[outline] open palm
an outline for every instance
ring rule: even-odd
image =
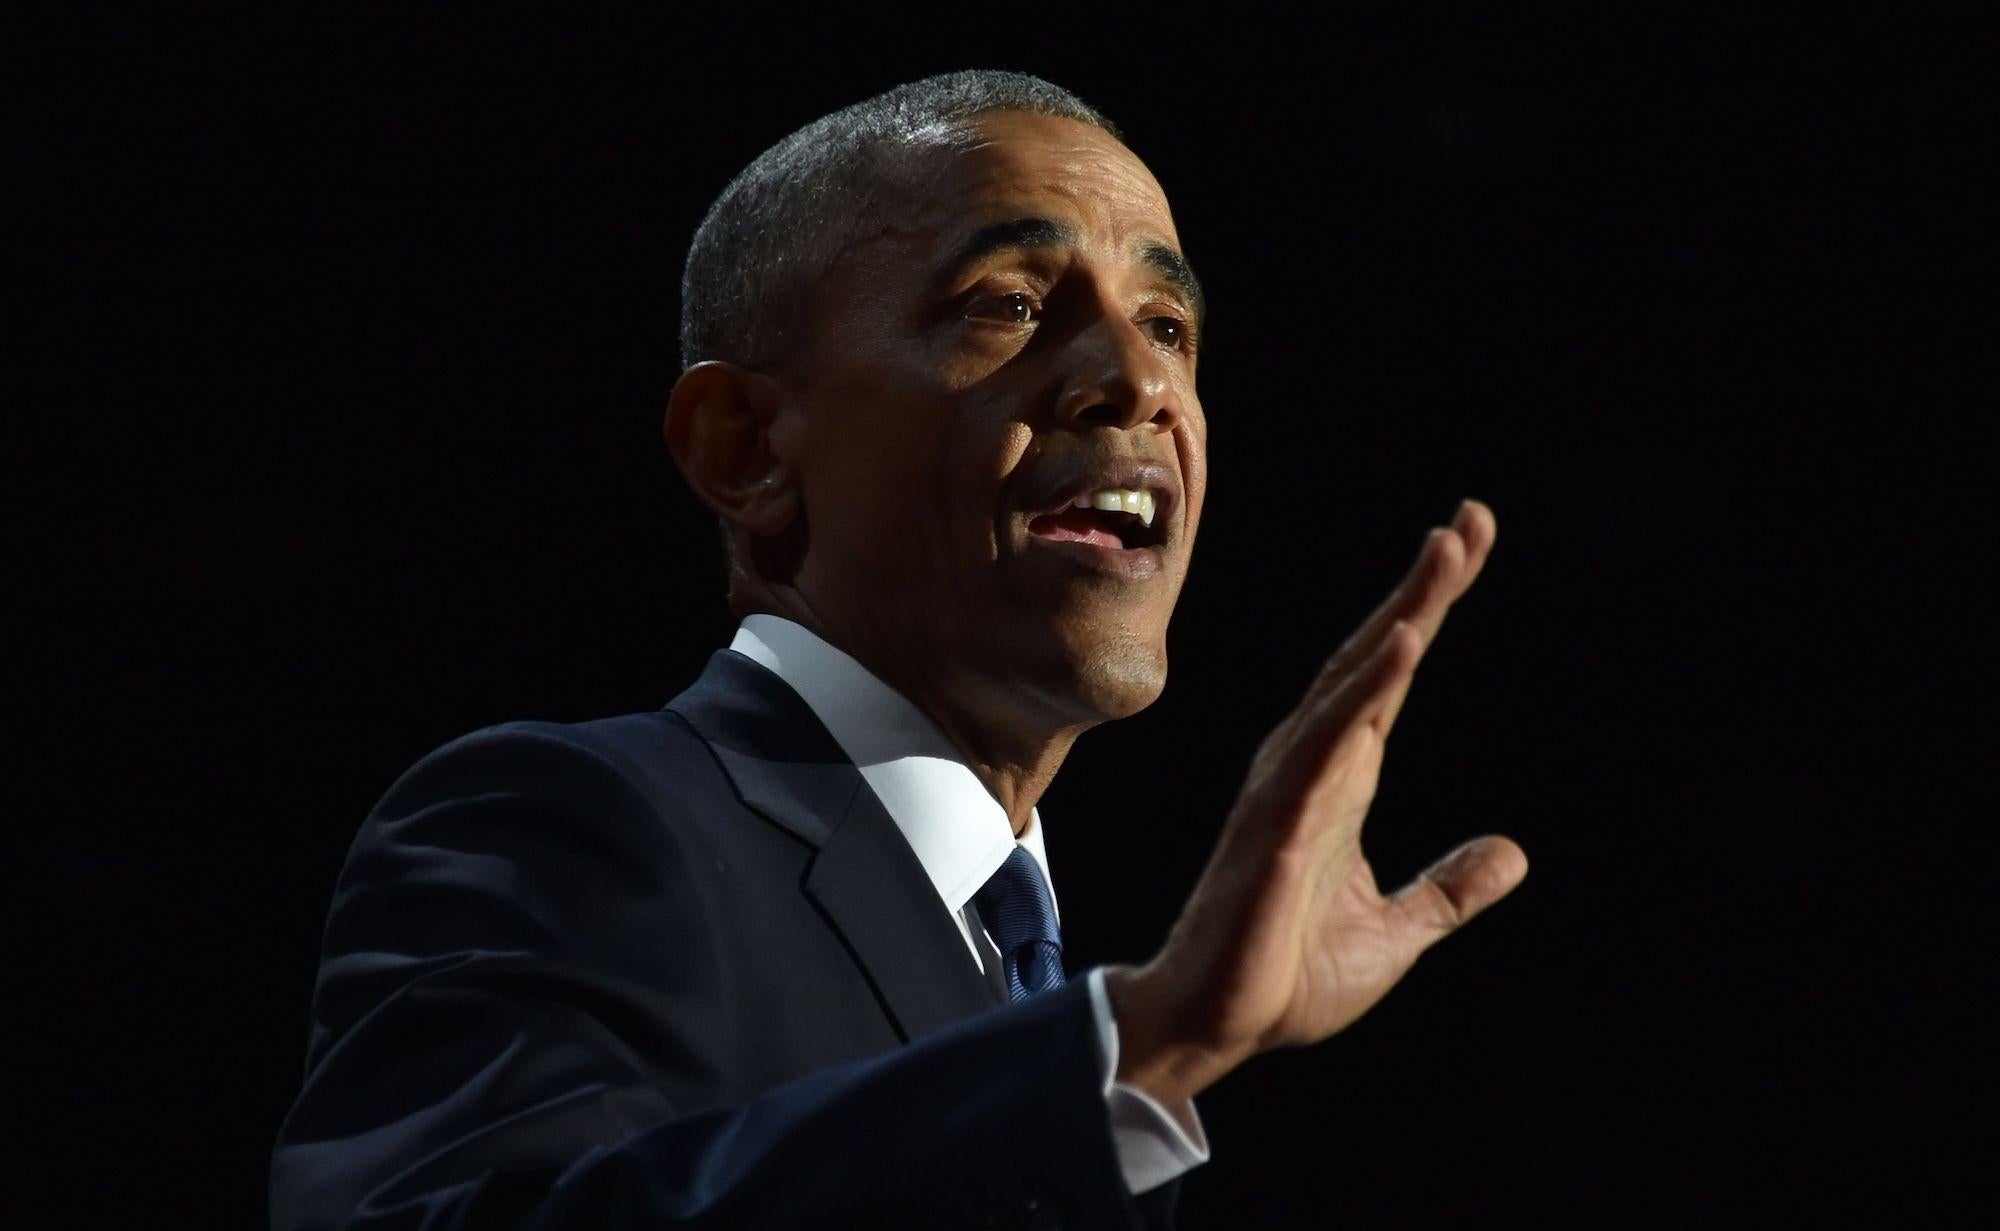
[[[1462,845],[1394,894],[1382,894],[1361,848],[1361,832],[1381,771],[1386,742],[1419,663],[1451,607],[1477,576],[1495,539],[1496,521],[1484,504],[1467,500],[1450,526],[1432,531],[1408,576],[1328,662],[1297,708],[1264,740],[1199,885],[1158,956],[1138,971],[1121,970],[1114,985],[1120,1023],[1135,1025],[1120,1073],[1168,1099],[1189,1096],[1249,1056],[1274,1047],[1315,1043],[1349,1024],[1385,995],[1426,948],[1512,889],[1526,873],[1526,858],[1506,837],[1485,837]]]

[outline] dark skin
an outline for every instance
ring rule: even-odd
[[[1187,571],[1205,491],[1207,426],[1195,388],[1202,308],[1162,189],[1133,153],[1094,125],[1028,113],[991,112],[901,156],[893,202],[814,287],[808,332],[787,361],[755,371],[721,361],[696,365],[675,386],[663,430],[690,487],[732,526],[731,610],[787,616],[844,650],[920,707],[954,742],[1020,831],[1079,733],[1148,706],[1165,687],[1167,625]],[[1255,1053],[1327,1038],[1378,1001],[1426,947],[1514,888],[1527,869],[1519,846],[1499,836],[1467,842],[1395,894],[1381,894],[1358,844],[1389,734],[1422,654],[1481,568],[1496,536],[1492,511],[1472,500],[1427,538],[1408,576],[1329,661],[1300,704],[1265,740],[1187,908],[1152,961],[1106,970],[1120,1037],[1119,1078],[1176,1108]],[[1101,552],[1051,538],[1047,518],[1077,490],[1101,485],[1155,490],[1160,509],[1143,547]]]

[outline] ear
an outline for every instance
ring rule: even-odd
[[[662,427],[664,440],[684,478],[697,497],[726,520],[760,537],[784,530],[798,514],[798,495],[791,468],[773,447],[773,426],[784,403],[782,391],[773,379],[718,360],[696,364],[681,375],[671,394]]]

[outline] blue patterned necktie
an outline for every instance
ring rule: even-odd
[[[1025,848],[1017,844],[999,869],[973,897],[980,919],[1001,955],[1011,1000],[1017,1002],[1035,993],[1061,986],[1066,981],[1061,958],[1061,943],[1050,893],[1037,863]]]

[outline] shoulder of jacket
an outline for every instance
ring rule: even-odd
[[[705,743],[678,715],[663,710],[572,722],[514,720],[479,728],[450,740],[422,756],[394,781],[374,810],[393,814],[431,799],[503,792],[528,795],[627,794],[657,811],[671,800],[676,783],[693,785],[714,763]]]

